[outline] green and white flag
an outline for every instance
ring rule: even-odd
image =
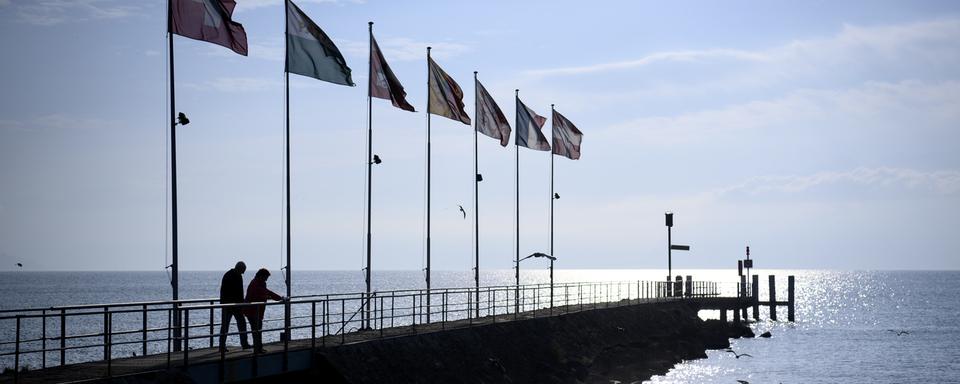
[[[354,86],[351,76],[351,71],[339,50],[326,34],[291,1],[286,0],[287,21],[286,32],[287,39],[286,54],[286,72],[298,74],[337,84]]]

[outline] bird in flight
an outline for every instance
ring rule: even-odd
[[[23,264],[18,262],[18,263],[15,264],[21,269],[23,268]]]
[[[745,353],[739,354],[730,348],[728,348],[724,351],[734,354],[736,359],[738,359],[741,357],[750,357],[752,358],[754,356]]]
[[[736,380],[738,383],[743,384],[749,384],[749,382],[745,380]]]
[[[466,213],[462,205],[458,205],[459,207],[459,209],[462,214],[464,219],[466,218]]]
[[[898,331],[891,329],[886,330],[890,332],[896,333],[897,336],[901,336],[905,334],[911,334],[907,331],[901,330],[902,331]]]

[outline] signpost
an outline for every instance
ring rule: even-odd
[[[668,275],[667,277],[668,287],[673,287],[671,283],[672,279],[672,251],[674,250],[687,251],[691,250],[689,245],[676,245],[672,243],[672,236],[673,216],[673,212],[665,212],[665,223],[668,229]],[[667,294],[672,295],[672,292]]]

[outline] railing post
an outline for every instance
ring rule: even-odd
[[[61,366],[65,365],[65,360],[66,348],[65,343],[66,337],[66,322],[65,309],[61,309],[60,312],[60,364]]]
[[[321,340],[321,344],[324,348],[326,345],[326,339],[329,332],[329,304],[328,306],[329,300],[326,296],[324,300],[322,305],[323,311],[322,320],[323,322],[321,330],[322,332]]]
[[[341,345],[345,343],[346,324],[345,309],[345,299],[340,299],[341,305],[341,311],[340,315],[341,319]]]
[[[46,310],[42,310],[42,335],[41,339],[42,347],[42,363],[41,367],[46,369],[47,348],[46,343],[47,337],[46,329],[47,317]]]
[[[182,349],[183,353],[183,365],[185,371],[188,368],[189,364],[189,352],[190,328],[189,309],[185,308],[182,313],[183,323],[182,325],[183,345]]]
[[[316,348],[316,329],[317,325],[316,320],[316,301],[311,302],[311,348],[312,350]]]
[[[777,304],[776,301],[775,275],[768,275],[769,287],[769,297],[770,315],[770,319],[775,321],[777,320],[776,309]]]
[[[752,297],[752,308],[753,316],[754,320],[759,320],[759,275],[752,275],[752,285],[751,289]]]
[[[789,275],[788,278],[788,322],[795,322],[794,312],[795,306],[795,280],[793,275]]]
[[[147,355],[148,344],[147,339],[148,341],[148,323],[147,306],[145,303],[142,307],[142,355],[145,356]]]
[[[686,281],[685,294],[687,297],[692,297],[693,295],[692,289],[693,285],[692,277],[691,275],[687,275],[686,277]]]
[[[106,328],[105,339],[105,348],[107,356],[107,377],[112,377],[112,316],[113,314],[108,311],[106,314],[106,323],[105,330]],[[107,309],[105,306],[105,310]]]
[[[495,289],[491,289],[492,295],[492,312],[493,310],[492,321],[494,323],[496,323],[496,291]]]
[[[109,320],[108,307],[104,306],[103,309],[103,360],[109,361],[109,330],[108,332]]]
[[[212,348],[214,347],[214,309],[212,306],[216,303],[213,301],[210,302],[211,307],[209,310],[209,335],[210,333],[209,342],[209,347]]]
[[[15,382],[19,382],[20,345],[21,315],[16,315],[16,325],[15,348],[15,360],[13,368],[14,370],[14,378]]]

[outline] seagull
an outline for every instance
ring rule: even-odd
[[[743,384],[749,384],[749,382],[744,380],[736,380],[738,383]]]
[[[23,264],[18,262],[18,263],[15,264],[21,269],[23,268]]]
[[[728,348],[724,351],[734,354],[736,359],[738,359],[741,357],[754,357],[750,355],[745,353],[739,354],[730,348]]]
[[[897,336],[901,336],[905,334],[911,334],[907,331],[901,330],[902,331],[898,331],[891,329],[886,330],[890,332],[896,333]]]
[[[462,205],[458,205],[460,211],[463,215],[464,220],[466,217],[466,213]]]

